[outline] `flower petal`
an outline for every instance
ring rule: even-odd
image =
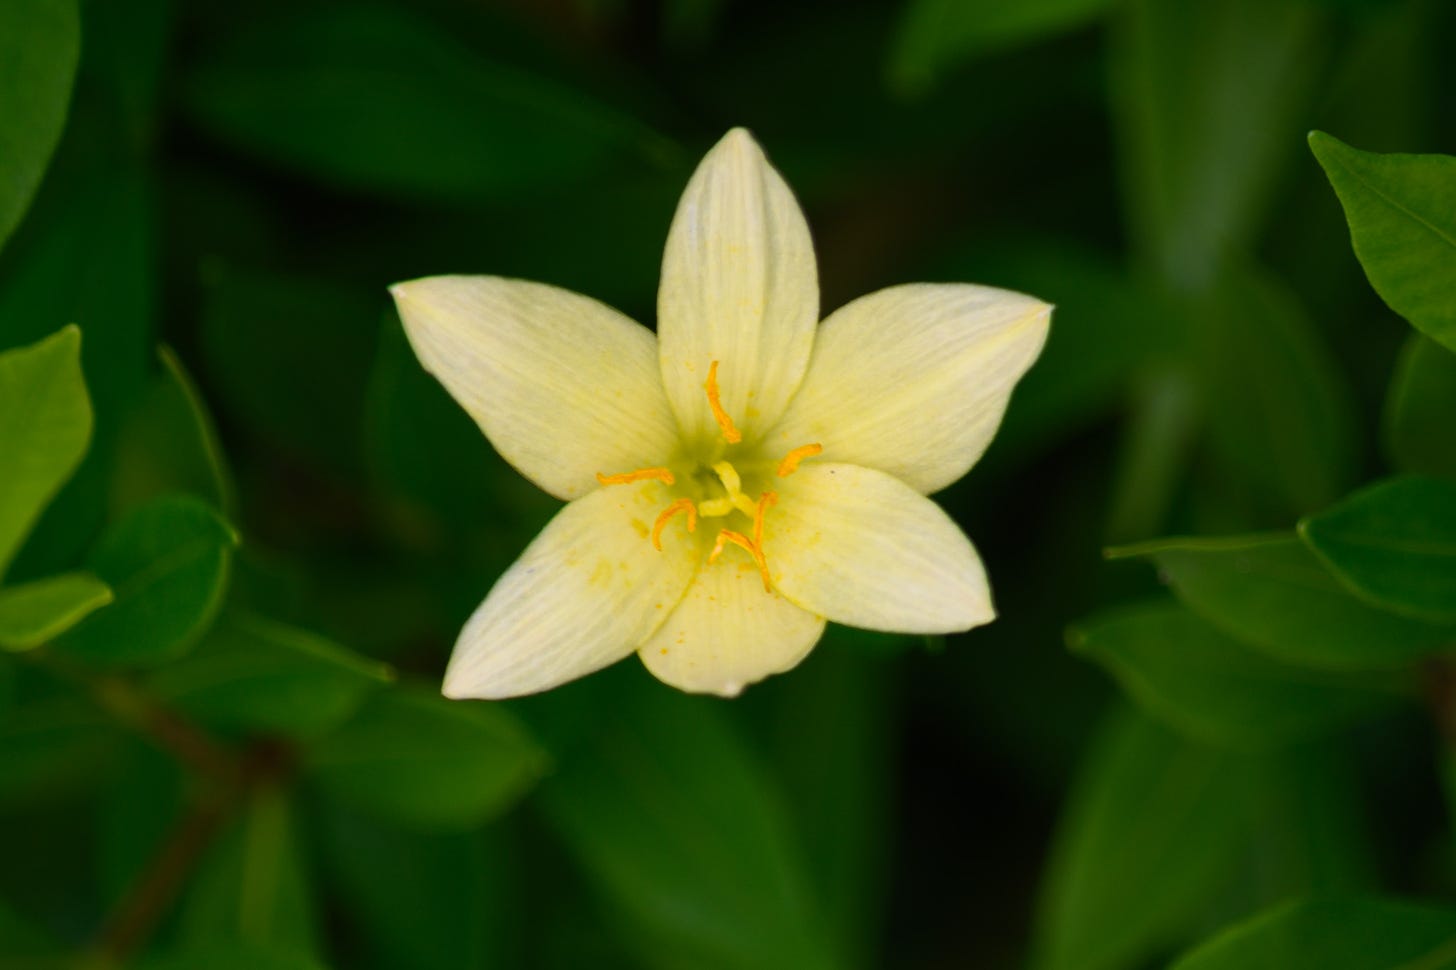
[[[650,331],[616,311],[587,297],[544,284],[484,276],[439,276],[396,285],[391,289],[411,344],[422,363],[476,421],[503,457],[540,488],[562,499],[575,499],[598,487],[595,473],[613,474],[664,463],[676,446],[676,428],[654,364],[655,342]]]
[[[665,543],[661,553],[649,541],[650,523],[672,497],[661,483],[651,481],[633,485],[602,488],[564,507],[501,578],[462,630],[446,673],[444,693],[451,698],[500,698],[542,691],[596,670],[629,654],[652,635],[673,610],[694,575],[700,549],[698,543]]]
[[[711,361],[718,360],[722,405],[742,433],[752,438],[776,422],[802,379],[810,353],[818,311],[817,267],[807,226],[793,194],[750,135],[741,128],[730,131],[707,155],[686,187],[667,238],[658,303],[658,329],[662,373],[671,404],[689,441],[709,441],[720,433],[703,391]]]
[[[745,556],[727,555],[703,568],[671,616],[638,651],[645,665],[659,680],[686,691],[734,697],[748,684],[793,668],[808,654],[824,632],[825,619],[792,604],[778,594],[765,592],[758,568]]]
[[[849,303],[822,323],[805,379],[783,419],[768,437],[771,446],[783,451],[812,441],[822,444],[826,458],[881,469],[924,493],[935,492],[962,477],[986,449],[999,425],[1014,386],[1035,360],[1046,338],[1052,306],[1020,293],[969,284],[911,284],[882,290]]]
[[[869,629],[911,633],[956,633],[991,621],[995,615],[983,566],[967,537],[939,506],[894,477],[877,470],[839,463],[808,464],[778,484],[779,501],[765,519],[764,551],[775,587],[788,599],[835,622]]]

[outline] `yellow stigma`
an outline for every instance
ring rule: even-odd
[[[666,468],[646,468],[618,474],[606,475],[598,472],[595,477],[602,486],[629,484],[646,480],[658,480],[668,485],[674,484],[675,478],[672,472]]]
[[[787,477],[797,470],[801,462],[807,458],[819,455],[824,450],[820,443],[812,443],[792,449],[781,461],[777,469],[777,477]]]
[[[709,404],[715,420],[721,429],[724,440],[732,445],[741,441],[742,435],[735,426],[730,416],[722,407],[719,388],[717,380],[717,371],[720,361],[714,360],[710,365],[707,379],[704,384],[704,389],[707,395]]]
[[[694,532],[696,527],[697,513],[692,501],[686,498],[679,498],[668,506],[658,517],[651,531],[651,540],[655,549],[662,552],[661,533],[673,516],[680,512],[685,512],[687,516],[687,527],[689,532]]]

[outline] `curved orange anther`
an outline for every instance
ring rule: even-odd
[[[600,472],[596,473],[596,478],[602,486],[629,484],[646,480],[658,480],[668,485],[674,484],[675,478],[672,472],[666,468],[647,468],[619,474],[605,475]]]
[[[719,533],[713,549],[708,559],[711,565],[722,553],[726,542],[731,542],[747,551],[754,560],[759,569],[764,586],[765,592],[772,592],[772,586],[765,558],[761,550],[752,540],[733,530],[723,529]]]
[[[821,454],[824,448],[818,443],[812,443],[792,449],[781,461],[777,469],[777,477],[786,477],[796,471],[802,461],[808,458]]]
[[[707,379],[704,384],[704,389],[707,395],[710,408],[714,418],[721,430],[724,438],[730,444],[740,442],[742,437],[731,418],[722,406],[717,378],[717,371],[720,361],[714,360],[710,365]]]
[[[687,526],[689,532],[695,531],[697,518],[696,509],[692,501],[686,498],[679,498],[668,506],[658,517],[651,532],[651,540],[655,549],[662,552],[661,533],[673,516],[680,512],[686,512],[688,517]]]

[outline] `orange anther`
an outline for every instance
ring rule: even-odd
[[[726,542],[731,542],[747,551],[754,560],[759,569],[764,586],[765,592],[772,592],[771,582],[764,555],[759,547],[751,540],[736,531],[724,529],[720,531],[708,561],[711,565],[721,554]]]
[[[710,365],[707,379],[704,386],[713,415],[721,430],[725,441],[731,444],[741,441],[741,434],[736,428],[731,418],[722,406],[717,378],[717,371],[720,361],[714,360]]]
[[[753,522],[753,543],[762,551],[764,517],[767,508],[777,503],[778,497],[775,492],[768,490],[763,493],[759,500]]]
[[[672,517],[679,512],[686,512],[688,517],[687,526],[689,532],[695,531],[697,518],[697,513],[693,502],[686,498],[680,498],[669,505],[658,517],[651,532],[651,539],[653,547],[662,552],[661,533]]]
[[[675,479],[671,471],[666,468],[647,468],[619,474],[605,475],[599,472],[595,474],[599,484],[604,486],[628,484],[646,480],[658,480],[669,485],[674,484]]]
[[[793,449],[782,459],[777,469],[777,477],[786,477],[796,471],[802,461],[808,458],[821,454],[824,448],[818,443],[811,443]]]

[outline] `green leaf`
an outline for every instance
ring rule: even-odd
[[[330,795],[379,816],[419,828],[455,829],[477,825],[508,810],[532,787],[545,768],[545,757],[516,719],[499,706],[450,701],[422,689],[403,686],[373,695],[353,718],[309,748],[306,757],[309,780]]]
[[[152,381],[121,429],[111,488],[112,511],[131,509],[165,494],[186,493],[205,500],[230,517],[235,511],[233,488],[215,428],[196,387],[174,352],[165,346],[158,352],[162,371]]]
[[[831,947],[819,923],[800,852],[792,837],[778,793],[710,699],[682,695],[645,682],[600,711],[611,711],[561,756],[558,771],[543,784],[538,798],[551,824],[614,911],[620,913],[623,933],[644,964],[709,968],[822,968],[834,965]],[[626,685],[625,676],[611,678],[610,685]]]
[[[1246,841],[1256,779],[1242,758],[1188,741],[1132,708],[1122,707],[1106,720],[1085,760],[1062,815],[1052,847],[1037,917],[1035,970],[1113,970],[1147,964],[1150,957],[1183,939],[1230,881]]]
[[[1420,334],[1412,334],[1400,357],[1387,399],[1384,417],[1384,437],[1387,451],[1394,465],[1404,472],[1456,479],[1456,399],[1456,355]]]
[[[1456,910],[1375,897],[1335,897],[1290,902],[1228,929],[1174,963],[1171,970],[1284,970],[1306,967],[1322,970],[1449,970],[1456,965]]]
[[[319,952],[320,931],[307,864],[308,855],[300,841],[292,809],[283,790],[261,786],[251,794],[240,817],[211,848],[199,866],[181,906],[178,939],[190,946],[214,945],[221,942],[237,942],[309,956]]]
[[[906,93],[921,93],[958,62],[1069,31],[1101,15],[1111,5],[1110,0],[1025,0],[1016,4],[993,0],[909,0],[903,11],[891,53],[889,71],[891,83]]]
[[[1374,289],[1394,311],[1449,350],[1456,350],[1456,157],[1432,154],[1380,154],[1357,150],[1318,130],[1309,134],[1309,144],[1343,205],[1355,251]]]
[[[176,658],[186,652],[207,628],[221,603],[237,534],[209,505],[189,497],[164,497],[138,509],[106,532],[88,558],[88,566],[113,589],[115,601],[57,640],[56,647],[93,663],[112,665],[149,665]]]
[[[1427,623],[1372,608],[1338,583],[1316,556],[1293,535],[1214,538],[1172,538],[1111,551],[1112,556],[1146,556],[1156,563],[1162,576],[1185,606],[1224,632],[1284,662],[1300,666],[1340,670],[1378,669],[1405,666],[1441,649],[1456,650],[1456,625]]]
[[[1279,521],[1320,508],[1337,498],[1349,483],[1353,462],[1355,431],[1351,395],[1321,334],[1313,327],[1293,293],[1267,274],[1247,270],[1230,272],[1219,278],[1217,288],[1197,304],[1197,361],[1202,370],[1204,402],[1218,458],[1240,479],[1255,483],[1277,501]]]
[[[206,724],[228,730],[312,738],[337,727],[355,713],[368,695],[394,678],[388,666],[358,655],[319,636],[254,616],[228,611],[189,656],[156,671],[147,679],[148,689],[168,705]]]
[[[1072,647],[1106,666],[1135,700],[1169,723],[1204,741],[1245,748],[1259,748],[1284,744],[1332,730],[1390,708],[1402,692],[1400,679],[1377,679],[1371,675],[1349,676],[1288,666],[1253,651],[1174,604],[1155,602],[1110,610],[1081,623],[1071,634]]]
[[[75,0],[9,0],[0,10],[0,115],[6,122],[0,129],[0,247],[4,244],[23,217],[39,185],[64,128],[80,48],[80,24]]]
[[[111,602],[113,598],[112,590],[94,575],[84,572],[74,572],[14,586],[0,588],[0,649],[25,650],[34,648],[63,633],[96,609]]]
[[[1300,535],[1340,580],[1361,597],[1378,606],[1410,616],[1442,622],[1456,622],[1456,483],[1431,478],[1405,477],[1383,481],[1353,494],[1336,506],[1300,522]]]
[[[196,59],[200,66],[186,81],[186,104],[195,120],[214,135],[266,159],[342,186],[433,200],[502,199],[522,189],[571,183],[615,160],[664,151],[660,140],[641,124],[570,82],[509,66],[507,57],[481,57],[450,34],[402,8],[369,4],[299,11],[228,34],[227,42]],[[504,47],[512,43],[502,28],[494,31]]]
[[[1209,4],[1167,0],[1132,0],[1124,5],[1114,30],[1111,55],[1113,108],[1119,136],[1123,187],[1137,249],[1166,282],[1195,291],[1210,282],[1225,254],[1247,251],[1269,206],[1268,197],[1294,145],[1288,134],[1309,97],[1318,68],[1314,41],[1319,23],[1311,4],[1239,0]]]
[[[518,918],[522,904],[516,897],[521,876],[510,834],[492,829],[442,833],[409,831],[349,810],[341,803],[323,802],[316,830],[325,871],[332,876],[331,889],[344,906],[342,914],[358,952],[342,955],[339,965],[380,970],[405,966],[414,970],[470,970],[513,965],[503,952],[507,940],[524,934]]]
[[[45,935],[12,912],[4,902],[0,902],[0,962],[12,970],[60,970],[69,965],[63,950]]]
[[[7,567],[43,509],[79,465],[90,440],[93,417],[80,365],[80,329],[68,326],[39,343],[0,354],[0,455],[5,455],[5,473],[0,476],[0,577]]]

